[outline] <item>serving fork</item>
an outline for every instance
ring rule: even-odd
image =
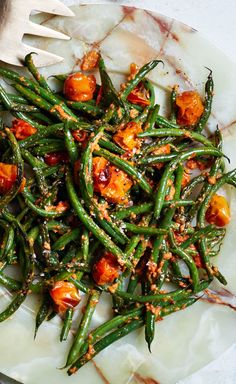
[[[25,34],[36,35],[44,37],[56,38],[60,39],[69,40],[70,37],[62,33],[35,23],[29,20],[29,17],[32,11],[40,11],[52,14],[64,16],[74,16],[73,12],[66,6],[58,0],[0,0],[0,60],[14,65],[21,66],[26,55],[32,51],[38,54],[34,58],[35,63],[38,67],[47,66],[61,61],[64,59],[59,56],[43,50],[27,45],[22,41]]]

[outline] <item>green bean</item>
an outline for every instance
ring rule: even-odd
[[[35,324],[35,328],[34,339],[36,338],[37,333],[40,326],[44,321],[47,317],[51,304],[47,294],[45,294],[43,298],[42,302],[36,316]]]
[[[156,119],[159,112],[160,107],[157,103],[154,107],[149,110],[148,116],[146,121],[144,125],[144,130],[153,130],[155,125]]]
[[[5,275],[1,270],[0,275],[0,283],[6,287],[8,289],[14,291],[19,291],[21,289],[22,285],[20,282],[14,279],[9,276]]]
[[[34,204],[30,199],[30,196],[28,192],[27,193],[27,188],[24,188],[24,190],[22,193],[23,196],[26,204],[31,210],[39,215],[39,216],[47,218],[54,218],[59,217],[65,214],[65,212],[60,212],[55,210],[51,210],[43,209]]]
[[[73,308],[68,308],[66,312],[65,317],[63,324],[62,330],[60,336],[60,341],[62,342],[67,340],[69,332],[71,328],[73,315]]]
[[[203,228],[205,225],[205,216],[207,208],[212,197],[217,191],[220,187],[227,183],[231,184],[235,186],[236,184],[236,170],[233,170],[222,176],[218,179],[216,183],[209,188],[208,192],[200,206],[197,215],[197,224],[199,228]],[[217,277],[222,284],[226,285],[227,283],[225,279],[218,270],[211,266],[208,253],[206,251],[206,245],[204,239],[199,240],[199,247],[201,256],[203,260],[207,271],[209,276],[214,275]]]
[[[14,312],[18,309],[25,299],[28,293],[30,285],[32,281],[34,274],[34,265],[33,260],[34,251],[31,246],[28,240],[26,233],[22,229],[21,225],[10,213],[5,210],[4,217],[11,222],[16,222],[18,226],[18,230],[22,238],[22,242],[25,256],[25,279],[22,285],[21,289],[16,295],[7,308],[0,313],[0,322],[1,322],[12,316]]]
[[[81,248],[84,262],[88,260],[89,252],[89,233],[87,229],[85,228],[84,227],[83,232],[81,238]]]
[[[193,259],[185,252],[181,249],[177,245],[174,238],[173,232],[171,229],[169,232],[169,238],[171,245],[171,252],[172,252],[178,256],[185,262],[189,269],[190,275],[193,282],[193,291],[196,292],[198,288],[199,282],[199,275],[198,270]]]
[[[133,309],[129,310],[127,313],[113,317],[112,319],[102,324],[90,333],[88,338],[83,345],[80,351],[81,355],[85,354],[90,344],[91,345],[92,345],[99,340],[110,331],[123,325],[130,322],[133,319],[140,316],[143,310],[142,306],[141,308]]]
[[[144,203],[139,205],[138,205],[119,210],[113,213],[112,214],[112,218],[113,217],[117,220],[121,220],[130,216],[134,215],[138,215],[144,213],[148,213],[152,212],[153,207],[155,203]],[[167,200],[169,201],[164,201],[163,206],[163,208],[169,207],[174,208],[174,207],[189,206],[193,205],[196,203],[192,200]]]
[[[90,289],[84,285],[81,281],[71,276],[71,277],[68,278],[68,281],[74,284],[77,289],[84,293],[88,294],[90,293]]]
[[[20,190],[23,178],[24,166],[19,146],[15,137],[7,127],[5,131],[9,140],[10,145],[13,153],[16,164],[17,170],[16,175],[16,179],[11,189],[0,198],[0,210],[7,206],[14,198]]]
[[[76,110],[87,113],[88,114],[94,117],[102,116],[101,115],[105,112],[100,107],[95,104],[94,105],[90,103],[86,102],[72,101],[66,101],[66,104],[73,109]]]
[[[87,229],[92,232],[97,239],[112,253],[116,256],[121,263],[124,262],[127,266],[131,264],[126,260],[124,260],[123,252],[117,247],[106,233],[101,229],[97,225],[86,212],[81,204],[78,199],[75,189],[73,185],[72,178],[70,173],[68,170],[66,178],[66,185],[68,196],[72,206],[74,209],[76,214]]]
[[[66,114],[68,114],[68,119],[74,119],[74,121],[78,121],[78,119],[72,112],[54,93],[50,92],[49,92],[45,89],[32,81],[23,76],[20,76],[18,73],[8,69],[2,68],[0,68],[0,75],[5,78],[7,78],[14,81],[23,87],[27,87],[30,90],[38,94],[42,98],[56,106],[59,105],[65,113]]]
[[[66,364],[66,366],[68,366],[75,362],[75,361],[78,357],[80,353],[80,350],[83,344],[89,328],[93,313],[94,313],[95,309],[100,297],[100,292],[98,291],[93,291],[90,295],[87,302],[86,309],[81,320],[80,325],[78,330],[71,348],[69,352]]]
[[[125,150],[124,150],[112,142],[110,141],[105,137],[99,140],[99,146],[106,149],[110,151],[121,155],[125,153]]]
[[[37,112],[36,113],[40,111],[37,107],[31,105],[23,104],[12,103],[11,107],[11,111],[14,112],[20,112],[33,113]],[[6,106],[4,110],[4,108],[1,104],[0,106],[2,111],[7,110]]]
[[[30,164],[33,170],[37,181],[38,187],[42,196],[46,196],[48,193],[48,186],[44,176],[44,172],[42,168],[43,167],[45,167],[45,163],[43,163],[32,155],[29,151],[25,150],[21,150],[22,157]]]
[[[42,246],[41,244],[42,253],[41,251],[43,261],[44,261],[46,266],[50,268],[51,267],[56,267],[59,263],[58,255],[57,255],[55,251],[51,249],[51,242],[46,222],[44,222],[39,226],[40,236],[41,234]]]
[[[183,289],[178,289],[176,290],[171,292],[165,293],[161,293],[146,295],[135,295],[127,292],[116,290],[115,295],[116,295],[128,301],[132,302],[145,303],[149,302],[154,303],[160,305],[169,301],[174,301],[179,299],[179,297],[184,298],[189,296],[192,291],[188,289],[189,290]]]
[[[205,94],[204,111],[199,120],[195,128],[196,132],[201,132],[204,128],[210,116],[211,112],[213,98],[214,92],[214,84],[212,76],[212,72],[209,68],[209,73],[207,81],[205,85]]]
[[[190,245],[195,243],[200,239],[206,236],[207,235],[209,235],[209,232],[215,232],[215,228],[211,225],[207,225],[209,226],[202,228],[197,231],[196,231],[186,240],[180,245],[181,249],[185,249],[189,247]]]
[[[126,325],[122,326],[122,327],[106,336],[95,344],[93,347],[93,353],[89,355],[87,354],[84,355],[77,360],[68,371],[69,375],[73,374],[80,368],[90,360],[97,354],[102,350],[106,348],[107,346],[139,328],[143,325],[143,320],[133,320],[133,321]]]
[[[119,97],[109,76],[106,70],[105,64],[102,58],[100,58],[99,63],[99,70],[103,92],[103,95],[105,95],[105,97],[103,101],[105,104],[105,106],[110,107],[112,103],[117,107],[119,108],[120,107],[126,110],[125,104],[124,104],[123,100]],[[110,119],[110,113],[111,113],[113,117],[114,111],[114,110],[110,108],[109,108],[108,113],[108,119]],[[106,116],[106,114],[103,118],[104,121],[104,117],[107,121]]]
[[[29,89],[19,84],[14,84],[14,88],[22,95],[28,100],[38,107],[39,108],[48,112],[50,112],[51,115],[57,119],[61,121],[67,120],[67,118],[64,118],[55,108],[55,107],[43,98],[36,93]]]
[[[163,235],[167,233],[166,229],[161,228],[149,227],[141,226],[124,222],[126,223],[122,223],[122,228],[123,228],[136,234],[143,234],[152,236],[153,235]]]
[[[11,100],[8,95],[4,90],[2,86],[0,84],[0,98],[2,101],[2,102],[6,109],[12,111],[14,104]],[[24,113],[20,112],[13,111],[13,115],[16,117],[25,121],[32,125],[33,127],[40,128],[44,127],[44,126],[39,124],[30,118],[26,115]],[[0,72],[1,74],[1,70],[0,68]]]
[[[159,63],[164,63],[160,60],[153,60],[146,64],[141,68],[135,76],[135,77],[128,81],[125,88],[121,94],[121,100],[126,100],[126,99],[130,93],[144,78],[148,73],[156,67]]]
[[[188,159],[191,157],[195,157],[203,155],[219,156],[223,156],[222,155],[221,151],[211,147],[199,147],[201,148],[196,148],[188,150],[180,154],[171,162],[168,165],[164,170],[156,196],[155,200],[154,215],[154,216],[157,220],[160,216],[160,213],[163,206],[163,204],[165,197],[165,193],[167,185],[168,180],[178,165],[179,164]]]
[[[34,52],[32,52],[25,56],[25,64],[28,69],[38,83],[40,85],[48,91],[51,92],[51,90],[44,77],[40,74],[38,70],[34,64],[32,57],[33,54],[38,54]]]
[[[88,209],[94,212],[96,219],[102,228],[117,242],[122,244],[126,243],[128,239],[112,221],[111,219],[109,220],[103,218],[99,205],[93,197],[93,180],[92,171],[93,149],[94,145],[99,139],[102,135],[105,128],[105,126],[101,126],[94,135],[89,141],[82,155],[81,162],[80,181],[80,185],[82,196]]]
[[[136,181],[139,186],[147,193],[150,194],[152,193],[152,189],[150,185],[141,172],[139,172],[136,168],[129,164],[129,162],[124,160],[104,149],[100,149],[100,150],[93,152],[97,155],[103,157],[112,163],[125,172]]]
[[[62,123],[58,123],[60,124],[56,124],[49,126],[46,127],[44,126],[34,134],[23,140],[21,140],[19,144],[20,148],[28,148],[33,146],[37,144],[40,139],[45,138],[49,136],[57,133],[61,131],[63,131],[64,124]]]
[[[143,165],[147,165],[159,163],[165,163],[170,161],[176,158],[178,154],[178,152],[173,152],[169,154],[159,155],[153,155],[145,158],[141,158],[137,160],[137,164]]]
[[[58,240],[54,242],[52,246],[52,250],[56,251],[61,250],[63,250],[70,242],[78,240],[81,233],[80,229],[76,228],[62,235]]]
[[[68,122],[66,122],[64,126],[64,130],[65,146],[69,155],[72,165],[73,165],[78,158],[79,157],[78,150],[73,137],[71,133],[70,128],[71,124]]]
[[[4,260],[6,256],[6,248],[10,232],[11,227],[9,227],[9,225],[6,221],[2,220],[0,220],[0,225],[3,229],[4,230],[4,234],[1,241],[0,254],[0,261]],[[13,232],[13,237],[14,235],[14,230]]]
[[[175,85],[172,89],[172,91],[170,97],[170,103],[171,109],[170,118],[171,122],[176,123],[177,107],[176,105],[177,91],[178,90],[176,86]]]
[[[209,147],[213,146],[212,142],[206,138],[206,137],[199,133],[185,129],[170,128],[166,128],[162,129],[160,128],[158,129],[154,129],[145,131],[139,134],[138,133],[138,137],[161,137],[170,136],[187,138],[193,140],[194,140],[204,145]]]
[[[149,350],[151,350],[151,344],[154,338],[155,330],[154,323],[155,325],[155,318],[156,318],[155,314],[148,310],[146,314],[146,320],[145,335],[147,336],[146,340],[148,345]],[[163,241],[165,245],[163,234],[154,240],[152,254],[152,258],[155,263],[158,263],[159,259],[159,254],[162,249]],[[182,166],[179,166],[176,173],[175,188],[175,194],[173,198],[178,199],[180,196],[181,187],[183,175],[184,170]],[[169,208],[166,213],[160,224],[160,227],[165,230],[168,229],[170,225],[175,212],[175,208]]]
[[[153,85],[150,80],[146,79],[143,82],[144,87],[148,92],[149,96],[148,100],[150,104],[148,105],[149,111],[151,107],[157,108],[157,106],[154,106],[155,102],[155,90]],[[158,112],[157,113],[158,115]]]
[[[35,121],[40,122],[38,123],[42,123],[46,125],[52,125],[53,123],[52,119],[47,116],[43,113],[39,111],[40,112],[35,111],[37,112],[31,112],[30,115],[34,122],[35,125]]]

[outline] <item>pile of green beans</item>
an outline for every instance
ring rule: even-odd
[[[57,313],[50,294],[55,282],[64,281],[72,283],[77,290],[87,295],[87,303],[75,333],[74,341],[65,362],[69,375],[74,373],[108,345],[145,325],[145,336],[150,352],[155,333],[155,322],[176,311],[181,310],[195,303],[215,277],[224,285],[227,281],[214,264],[212,257],[218,255],[226,230],[206,222],[205,215],[212,196],[227,183],[236,186],[236,169],[225,174],[224,170],[221,132],[217,129],[213,138],[207,138],[203,133],[211,112],[214,85],[211,70],[206,83],[204,112],[195,126],[179,126],[177,122],[176,87],[170,94],[170,116],[164,117],[159,114],[160,106],[156,104],[153,85],[146,77],[150,71],[162,62],[155,59],[142,67],[126,84],[120,94],[116,90],[108,74],[103,59],[98,62],[103,93],[98,105],[95,94],[93,101],[81,102],[67,100],[62,92],[55,94],[46,80],[34,65],[32,54],[25,57],[25,66],[31,76],[22,76],[10,69],[0,68],[0,77],[10,81],[14,91],[8,93],[0,85],[0,109],[36,128],[37,132],[22,140],[17,140],[12,130],[6,127],[2,118],[0,126],[0,163],[16,164],[16,179],[12,187],[0,195],[0,284],[13,293],[13,300],[0,315],[0,322],[10,318],[31,292],[41,294],[41,303],[35,317],[35,338],[40,325],[56,316],[61,316],[62,326],[60,341],[65,343],[71,330],[75,309],[69,306],[63,314]],[[114,202],[96,192],[93,175],[93,157],[103,157],[118,173],[122,171],[132,184],[124,204]],[[119,276],[111,284],[97,285],[92,275],[97,261],[106,252],[112,253],[120,266]],[[114,134],[131,120],[141,125],[143,131],[133,139],[139,142],[138,150],[128,152],[113,140]],[[91,331],[90,325],[102,292],[108,292],[113,297],[113,318]],[[208,169],[192,177],[183,187],[184,171],[187,160],[195,158],[211,164]],[[141,85],[149,97],[149,104],[143,107],[126,100],[131,92]],[[45,160],[47,155],[62,153],[67,157],[57,164],[48,165]],[[87,141],[81,145],[72,135],[76,129],[86,134]],[[20,269],[19,279],[12,279],[5,270],[9,266]],[[158,154],[157,150],[167,143],[172,150],[167,154]],[[61,82],[66,80],[67,74],[54,76]],[[183,262],[189,271],[183,274]],[[60,202],[64,202],[64,209],[60,209]],[[202,261],[200,268],[196,257]],[[130,117],[135,109],[135,118]],[[22,190],[24,178],[26,183]]]

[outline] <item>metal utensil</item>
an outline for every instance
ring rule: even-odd
[[[21,384],[21,383],[1,373],[0,374],[0,384]]]
[[[24,34],[28,34],[60,39],[69,40],[70,37],[62,33],[31,22],[29,19],[30,13],[34,10],[45,12],[57,15],[68,16],[74,16],[72,11],[58,0],[0,0],[0,60],[14,65],[21,66],[24,58],[27,54],[33,51],[39,54],[34,57],[35,62],[38,67],[47,66],[62,61],[63,58],[54,54],[39,49],[34,47],[33,48],[26,44],[22,41]]]

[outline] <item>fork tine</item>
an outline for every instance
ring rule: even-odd
[[[28,25],[25,25],[25,33],[28,34],[41,36],[45,37],[56,38],[66,40],[70,40],[70,37],[58,31],[45,27],[41,25],[36,24],[32,22],[29,22]]]
[[[4,51],[1,56],[1,60],[10,64],[17,66],[22,66],[24,61],[25,56],[30,53],[36,53],[38,54],[34,56],[34,63],[35,63],[37,67],[42,67],[52,65],[60,62],[64,60],[64,58],[46,51],[22,43],[20,44],[15,43],[11,48],[14,53]]]
[[[63,61],[65,59],[62,57],[46,51],[24,44],[22,44],[23,49],[22,52],[22,56],[19,61],[20,62],[21,60],[21,66],[22,64],[22,60],[24,60],[25,56],[30,53],[33,52],[38,54],[34,56],[34,64],[38,67],[42,67],[52,65]]]
[[[49,0],[45,1],[39,0],[27,0],[27,3],[31,2],[31,9],[35,9],[36,10],[54,14],[65,16],[74,16],[74,13],[66,6],[60,1],[58,0]],[[28,3],[27,6],[29,5]]]

